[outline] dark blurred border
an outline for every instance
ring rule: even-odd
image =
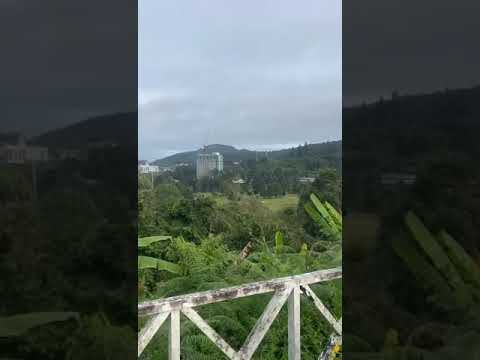
[[[472,359],[478,356],[480,340],[480,291],[480,174],[478,165],[480,124],[480,69],[477,65],[480,51],[476,41],[479,28],[477,17],[480,7],[476,1],[392,1],[343,1],[343,125],[344,283],[343,355],[345,359],[388,358],[416,359],[459,358]]]
[[[136,359],[137,303],[136,269],[137,171],[137,5],[136,1],[120,0],[67,2],[58,0],[40,1],[6,1],[0,2],[0,42],[2,46],[0,65],[0,83],[1,105],[0,130],[0,358],[31,359]]]

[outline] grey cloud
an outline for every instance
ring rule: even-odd
[[[264,147],[341,138],[341,6],[339,2],[321,2],[309,0],[294,3],[290,1],[247,1],[237,2],[211,1],[207,3],[194,1],[164,2],[145,0],[139,4],[139,98],[142,103],[139,108],[139,126],[140,156],[151,160],[168,152],[196,148],[208,142]]]
[[[136,3],[129,0],[98,0],[72,1],[55,0],[47,1],[8,0],[0,2],[0,42],[2,46],[2,57],[0,70],[2,107],[3,113],[0,131],[11,130],[22,130],[28,134],[34,134],[53,128],[70,124],[97,114],[134,110],[136,106],[137,71],[137,32]]]
[[[402,93],[428,92],[450,88],[470,87],[480,84],[480,71],[478,65],[480,50],[478,43],[480,2],[473,0],[464,0],[457,2],[446,0],[426,0],[422,1],[406,0],[399,2],[388,2],[380,0],[368,0],[362,1],[348,0],[344,2],[343,17],[345,25],[343,29],[343,51],[344,103],[348,105],[378,99],[379,96],[389,96],[394,89]]]

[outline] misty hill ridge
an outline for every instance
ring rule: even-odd
[[[117,113],[93,117],[88,119],[62,128],[53,130],[33,138],[30,142],[33,144],[45,146],[52,148],[70,148],[83,147],[92,142],[103,141],[112,142],[118,144],[126,144],[131,145],[137,142],[137,113]]]
[[[244,149],[238,149],[229,145],[213,144],[205,147],[206,153],[219,152],[224,156],[224,161],[239,161],[252,159],[256,159],[258,153],[258,157],[264,157],[266,152],[269,159],[285,159],[291,156],[292,152],[292,148],[288,148],[274,151],[256,151]],[[322,143],[308,144],[309,154],[311,156],[324,157],[341,157],[341,141],[323,142]],[[204,148],[193,151],[182,152],[154,161],[153,164],[161,166],[171,166],[175,164],[184,163],[193,164],[196,160],[198,154],[203,152]]]

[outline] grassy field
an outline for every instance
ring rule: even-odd
[[[226,204],[231,201],[228,198],[221,194],[211,193],[202,192],[198,192],[194,194],[197,198],[201,198],[201,197],[205,198],[209,198],[213,200],[217,205],[222,206]]]
[[[271,198],[266,198],[262,200],[262,203],[267,207],[274,212],[277,212],[282,211],[288,208],[296,208],[298,205],[299,199],[298,195],[294,194],[288,194],[286,195],[281,197]]]
[[[298,206],[299,198],[297,194],[289,194],[280,197],[268,198],[259,198],[263,205],[264,205],[269,209],[274,212],[279,212],[284,210],[288,208],[295,208]],[[218,205],[222,206],[231,201],[224,196],[219,194],[205,193],[196,193],[196,197],[208,197],[214,200]]]

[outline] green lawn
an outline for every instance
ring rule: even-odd
[[[218,205],[222,206],[231,201],[224,196],[220,194],[209,193],[203,192],[198,192],[194,195],[198,198],[203,197],[212,199]]]
[[[288,208],[294,208],[298,207],[299,197],[297,194],[289,194],[280,197],[268,198],[256,198],[264,205],[269,209],[274,212],[280,212]],[[210,198],[215,201],[218,205],[222,206],[231,201],[221,194],[203,193],[197,193],[195,194],[198,198],[201,197],[206,197]],[[245,194],[246,198],[249,197]]]
[[[299,199],[298,195],[294,194],[287,194],[287,195],[280,197],[270,198],[266,198],[262,200],[262,203],[267,207],[274,212],[277,212],[282,211],[288,208],[296,208],[298,205]]]

